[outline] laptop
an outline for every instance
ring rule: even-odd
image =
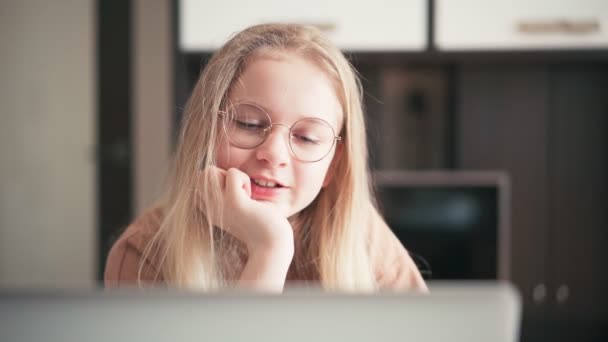
[[[106,291],[78,292],[0,291],[0,341],[25,341],[66,342],[75,341],[108,342],[127,341],[131,342],[180,341],[308,341],[428,341],[471,342],[478,341],[513,342],[518,340],[521,306],[519,295],[513,287],[505,283],[463,284],[430,284],[431,295],[386,293],[361,295],[329,293],[303,290],[291,290],[282,295],[271,295],[247,293],[225,293],[207,294],[187,292],[147,291]]]

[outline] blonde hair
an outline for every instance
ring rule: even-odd
[[[376,285],[368,250],[371,194],[370,189],[364,119],[361,98],[361,84],[353,68],[341,52],[313,27],[285,24],[266,24],[250,27],[238,33],[213,55],[196,84],[185,110],[177,148],[169,176],[165,195],[162,201],[163,218],[159,228],[144,251],[139,277],[144,261],[153,255],[158,261],[158,271],[169,285],[183,288],[212,290],[231,285],[243,267],[243,245],[211,224],[209,217],[222,210],[220,186],[215,179],[203,176],[200,170],[214,164],[216,148],[222,133],[217,113],[225,105],[229,91],[250,60],[265,53],[288,53],[303,57],[319,66],[335,84],[336,94],[341,104],[344,115],[341,133],[344,145],[332,162],[333,171],[341,176],[332,179],[309,206],[289,219],[296,227],[296,243],[295,268],[299,275],[313,281],[319,281],[324,288],[332,290],[372,290]]]

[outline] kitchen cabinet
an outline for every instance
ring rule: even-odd
[[[241,0],[224,0],[212,6],[205,2],[193,0],[180,0],[178,4],[179,27],[178,32],[178,48],[183,52],[192,52],[211,51],[217,49],[233,34],[251,25],[268,22],[289,22],[315,25],[325,31],[338,47],[345,50],[368,51],[415,51],[424,50],[427,45],[427,0],[379,0],[372,2],[353,2],[345,0],[328,1],[316,0],[288,2],[276,0],[245,1]]]
[[[560,50],[608,48],[608,2],[603,0],[563,0],[559,1],[545,0],[530,1],[522,0],[500,1],[466,0],[436,0],[434,8],[435,36],[435,43],[438,49],[447,51],[470,50]]]
[[[608,277],[605,264],[608,259],[608,212],[606,206],[608,199],[608,100],[605,91],[608,87],[608,68],[604,65],[515,65],[498,67],[494,65],[471,65],[462,67],[457,74],[457,167],[468,169],[501,169],[507,171],[511,180],[512,209],[511,228],[512,280],[520,290],[524,301],[523,341],[605,341],[608,337]]]

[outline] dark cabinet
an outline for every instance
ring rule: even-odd
[[[587,66],[575,65],[473,65],[460,67],[456,79],[456,167],[468,169],[503,169],[510,175],[512,202],[511,268],[512,280],[521,291],[524,304],[523,341],[604,341],[608,339],[608,277],[605,264],[608,259],[608,69],[605,65]]]
[[[555,292],[549,317],[554,326],[555,338],[567,336],[581,341],[581,337],[604,341],[608,340],[608,269],[605,264],[608,260],[608,90],[608,73],[606,69],[592,68],[572,68],[553,73],[551,82],[553,98],[551,129],[552,135],[550,140],[553,147],[549,152],[549,181],[551,186],[548,201],[551,214],[549,224],[553,229],[550,236],[551,246],[548,256],[552,262],[551,282]],[[569,326],[578,327],[577,331],[572,331]]]

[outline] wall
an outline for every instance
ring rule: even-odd
[[[96,263],[95,150],[96,65],[95,56],[95,1],[89,0],[74,1],[11,0],[3,1],[0,15],[0,157],[0,286],[19,287],[77,287],[94,285]]]
[[[171,116],[174,111],[172,107],[173,68],[171,26],[171,0],[134,0],[133,5],[134,58],[133,62],[134,98],[134,144],[135,160],[133,176],[134,182],[134,207],[137,215],[141,213],[152,204],[161,194],[163,182],[168,168],[171,149]]]

